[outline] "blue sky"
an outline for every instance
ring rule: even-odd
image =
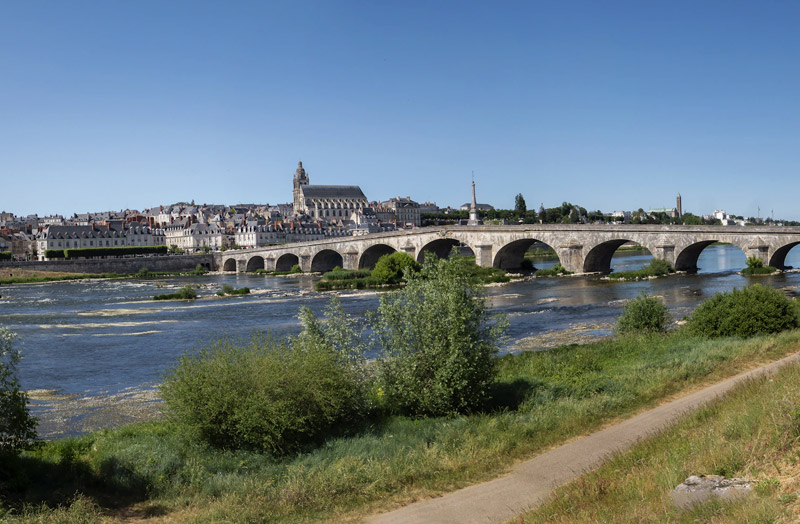
[[[67,213],[144,207],[194,199],[197,203],[282,202],[291,200],[291,175],[301,159],[315,184],[359,184],[370,200],[401,196],[453,206],[467,202],[474,170],[479,201],[510,208],[520,191],[530,207],[554,206],[566,201],[605,211],[670,206],[680,191],[685,210],[706,214],[719,207],[740,215],[769,215],[800,220],[800,2],[577,2],[379,2],[21,1],[0,2],[0,208],[20,214]]]

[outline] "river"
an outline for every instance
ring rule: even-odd
[[[271,330],[278,333],[297,332],[297,309],[304,305],[319,313],[326,303],[325,295],[312,291],[316,277],[269,277],[235,274],[146,280],[105,280],[0,286],[0,324],[17,332],[23,357],[18,370],[22,387],[31,392],[33,411],[41,419],[40,434],[46,438],[75,434],[153,416],[160,409],[156,384],[182,353],[193,351],[217,337],[243,337],[255,330]],[[506,312],[510,322],[509,337],[502,351],[545,349],[562,343],[581,342],[609,335],[625,301],[642,293],[662,297],[676,320],[688,314],[698,303],[716,293],[758,281],[795,294],[800,288],[800,273],[789,272],[771,276],[745,277],[737,273],[745,264],[744,254],[734,246],[709,246],[698,260],[699,273],[635,282],[616,282],[589,276],[532,279],[486,288],[492,310]],[[187,284],[201,285],[200,296],[212,295],[224,284],[251,288],[253,294],[241,297],[206,298],[190,302],[177,301],[153,302],[154,294],[171,292]],[[344,292],[340,294],[347,312],[360,316],[374,309],[378,300],[376,292]],[[651,257],[646,254],[621,252],[614,257],[612,267],[618,271],[641,268]],[[787,256],[787,264],[800,268],[800,249]],[[558,259],[536,260],[537,268],[551,267]]]

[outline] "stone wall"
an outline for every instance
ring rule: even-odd
[[[210,254],[196,255],[142,256],[123,258],[109,258],[41,261],[0,261],[0,268],[9,269],[22,269],[40,271],[46,271],[80,273],[134,273],[143,268],[153,271],[182,271],[193,270],[198,263],[209,269],[215,269],[214,255]]]

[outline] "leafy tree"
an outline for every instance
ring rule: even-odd
[[[525,214],[527,210],[525,199],[521,193],[518,193],[515,198],[515,210],[517,214],[521,216]]]
[[[29,443],[36,438],[36,431],[37,419],[30,414],[27,404],[27,394],[21,390],[16,375],[16,367],[21,357],[18,349],[14,348],[15,334],[6,328],[0,327],[0,455],[16,454]]]
[[[406,287],[399,291],[381,296],[377,312],[373,318],[373,331],[386,356],[379,361],[379,372],[386,402],[391,410],[416,416],[437,416],[471,411],[481,406],[495,377],[495,358],[498,339],[504,334],[507,323],[504,317],[490,317],[487,311],[485,298],[478,287],[470,283],[457,258],[439,260],[434,257],[427,257],[420,273],[409,273]]]
[[[381,256],[375,266],[371,274],[374,279],[382,283],[389,284],[394,284],[399,283],[403,278],[404,272],[407,267],[409,271],[419,271],[419,265],[411,256],[404,252],[396,252],[390,254]]]

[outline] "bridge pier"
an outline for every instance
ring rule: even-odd
[[[493,245],[474,245],[475,251],[475,261],[478,266],[483,267],[493,267]]]
[[[765,245],[750,245],[745,249],[745,254],[748,259],[754,257],[761,260],[765,266],[769,265],[769,258],[768,256],[769,246]]]
[[[311,272],[312,259],[311,255],[304,255],[302,254],[298,256],[299,260],[299,264],[302,271],[306,273]]]
[[[561,245],[557,249],[557,253],[561,264],[566,270],[576,274],[584,272],[584,265],[583,246],[576,244]]]
[[[675,245],[658,245],[651,249],[651,253],[655,259],[656,258],[661,259],[667,262],[674,268],[676,260],[675,259]]]
[[[273,256],[269,256],[264,259],[265,270],[270,271],[275,271],[276,269],[276,258]]]
[[[246,272],[247,260],[243,259],[238,259],[236,262],[236,272],[239,273],[244,273]]]
[[[359,253],[356,251],[349,251],[342,254],[343,262],[343,269],[350,270],[357,270],[359,262]]]

